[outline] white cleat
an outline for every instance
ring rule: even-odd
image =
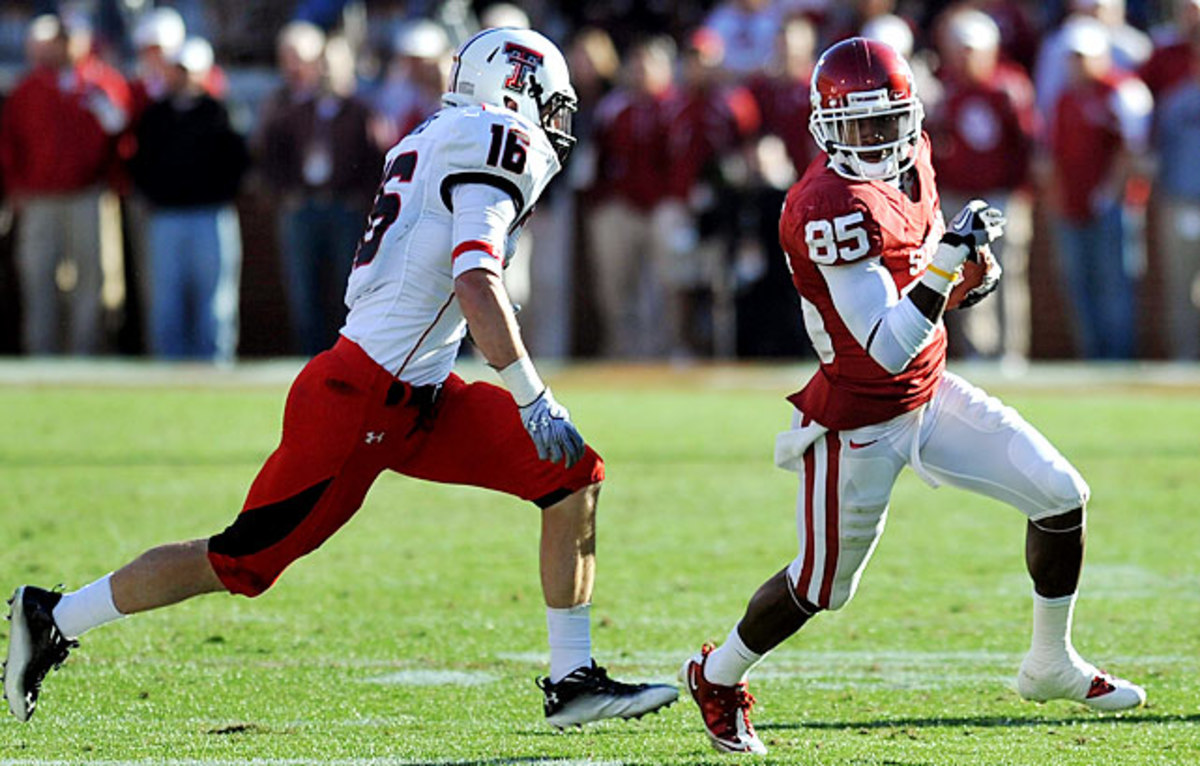
[[[1095,710],[1109,712],[1133,709],[1145,704],[1146,692],[1142,687],[1098,669],[1073,652],[1061,661],[1049,664],[1039,663],[1028,654],[1021,664],[1017,680],[1018,691],[1023,699],[1042,702],[1054,699],[1063,699],[1082,703]]]
[[[609,677],[606,670],[592,662],[591,666],[580,667],[556,683],[551,683],[547,677],[536,682],[544,694],[544,709],[547,722],[560,729],[566,726],[576,726],[609,718],[638,719],[649,713],[653,713],[674,703],[678,696],[678,689],[674,685],[641,683],[631,684],[623,683]]]

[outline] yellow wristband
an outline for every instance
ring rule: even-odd
[[[930,263],[927,268],[929,271],[940,277],[952,283],[956,279],[956,275],[948,272]]]

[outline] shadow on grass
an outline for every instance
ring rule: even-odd
[[[1082,715],[1058,718],[1040,717],[1027,718],[999,716],[891,718],[863,721],[821,721],[786,723],[765,723],[756,725],[757,729],[764,731],[809,730],[847,730],[905,728],[1007,728],[1067,726],[1082,723],[1113,726],[1139,724],[1188,723],[1200,722],[1200,714],[1158,714],[1149,712],[1107,717],[1092,715]]]

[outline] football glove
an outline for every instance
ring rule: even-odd
[[[980,250],[984,246],[1002,237],[1006,220],[1002,211],[989,205],[983,199],[973,199],[966,204],[954,218],[942,238],[943,242],[956,246],[962,245],[967,247],[967,259],[979,262],[982,256]]]
[[[555,400],[548,386],[538,397],[528,404],[519,407],[522,423],[533,441],[540,459],[556,463],[564,461],[566,469],[572,467],[584,454],[584,440],[570,419],[569,411]]]

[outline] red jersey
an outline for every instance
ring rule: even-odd
[[[598,195],[619,197],[645,212],[651,210],[667,196],[666,182],[670,167],[667,148],[668,128],[666,117],[667,101],[671,94],[666,92],[660,96],[638,95],[619,89],[609,94],[598,104],[595,115],[595,146],[598,159],[595,184]]]
[[[880,259],[901,294],[925,272],[945,228],[931,162],[928,136],[923,136],[916,151],[914,200],[902,190],[884,181],[857,182],[843,178],[828,166],[827,155],[821,154],[809,167],[802,178],[789,190],[780,222],[780,241],[788,259],[794,284],[800,296],[806,328],[820,359],[819,370],[801,391],[787,397],[803,414],[832,430],[846,430],[882,422],[912,410],[931,399],[940,380],[946,361],[946,330],[940,322],[932,339],[900,373],[890,373],[875,361],[852,334],[834,304],[830,290],[818,266],[833,266],[868,258]]]
[[[945,91],[941,102],[929,125],[930,132],[937,137],[934,141],[934,163],[942,187],[967,194],[976,194],[999,189],[1011,190],[1021,186],[1026,180],[1035,125],[1034,94],[1032,83],[1020,68],[1011,64],[1001,64],[987,83],[972,82],[956,77],[944,78]]]
[[[1130,75],[1114,74],[1066,89],[1059,98],[1056,109],[1051,143],[1055,166],[1055,176],[1059,191],[1060,211],[1065,218],[1075,221],[1088,221],[1094,214],[1091,201],[1093,194],[1105,180],[1115,160],[1123,149],[1125,142],[1117,109],[1117,91]]]
[[[758,106],[749,90],[740,86],[719,86],[710,89],[685,91],[666,105],[666,122],[670,127],[667,140],[670,163],[669,187],[671,195],[685,199],[711,162],[718,157],[735,153],[742,144],[758,131],[761,120]]]
[[[1193,71],[1195,56],[1191,44],[1186,41],[1180,41],[1155,48],[1149,59],[1138,68],[1137,74],[1150,89],[1156,100],[1163,96],[1169,89],[1190,77]]]
[[[0,159],[8,191],[18,194],[51,194],[75,192],[105,180],[116,158],[115,139],[108,134],[97,115],[100,105],[106,100],[111,109],[124,110],[123,119],[127,119],[130,102],[128,88],[115,70],[89,58],[76,69],[61,71],[45,67],[34,69],[17,85],[6,102],[0,121]]]

